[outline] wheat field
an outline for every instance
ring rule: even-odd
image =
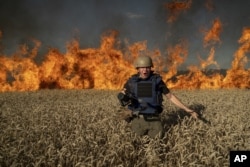
[[[48,167],[59,167],[102,166],[109,167],[118,166],[122,167],[141,166],[162,166],[166,167],[173,166],[179,167],[188,166],[202,166],[216,167],[229,166],[229,160],[230,150],[250,150],[250,109],[249,105],[250,97],[250,90],[246,89],[214,90],[176,90],[172,91],[182,100],[181,101],[202,114],[202,118],[198,120],[194,120],[172,104],[166,98],[164,101],[164,110],[162,117],[166,131],[163,139],[152,139],[146,136],[141,137],[131,132],[130,125],[124,121],[119,119],[119,103],[116,96],[119,91],[86,89],[88,90],[42,90],[31,92],[5,92],[0,94],[0,167],[27,167],[31,166]]]

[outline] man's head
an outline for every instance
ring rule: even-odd
[[[151,68],[153,67],[153,63],[151,58],[148,56],[139,56],[136,60],[134,64],[135,68],[137,69],[140,77],[144,79],[148,78],[151,72]]]

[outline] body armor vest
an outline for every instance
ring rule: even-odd
[[[162,93],[159,91],[158,86],[160,82],[163,79],[159,76],[161,75],[154,74],[150,74],[152,75],[146,80],[143,80],[138,77],[138,75],[134,75],[130,78],[129,83],[130,88],[131,92],[136,99],[138,100],[138,104],[135,106],[130,106],[130,109],[139,111],[139,114],[158,114],[160,109],[162,110],[161,105],[162,107],[162,102],[163,98],[162,97]]]

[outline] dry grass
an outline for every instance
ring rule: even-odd
[[[63,166],[67,167],[74,166],[171,166],[219,166],[229,166],[229,150],[250,150],[250,110],[249,106],[250,96],[250,90],[202,90],[188,91],[180,90],[174,92],[183,102],[203,113],[205,119],[196,121],[186,116],[177,108],[166,100],[164,101],[165,111],[162,115],[165,123],[166,131],[165,139],[151,139],[147,137],[139,137],[132,133],[128,124],[117,119],[117,111],[119,108],[119,104],[116,98],[117,91],[95,90],[45,90],[34,92],[8,92],[0,94],[0,166],[4,167],[15,166]],[[211,124],[205,122],[210,120]]]

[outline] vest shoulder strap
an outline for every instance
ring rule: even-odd
[[[150,80],[152,81],[156,81],[156,83],[159,83],[162,79],[163,78],[159,75],[161,74],[154,73],[150,76]],[[139,75],[137,74],[132,75],[129,79],[130,83],[132,80],[132,82],[136,82],[139,81]]]
[[[137,81],[139,79],[139,75],[137,74],[133,74],[130,78],[130,80]]]
[[[154,82],[155,80],[157,84],[162,80],[162,77],[158,74],[153,74],[151,77],[151,78]]]

